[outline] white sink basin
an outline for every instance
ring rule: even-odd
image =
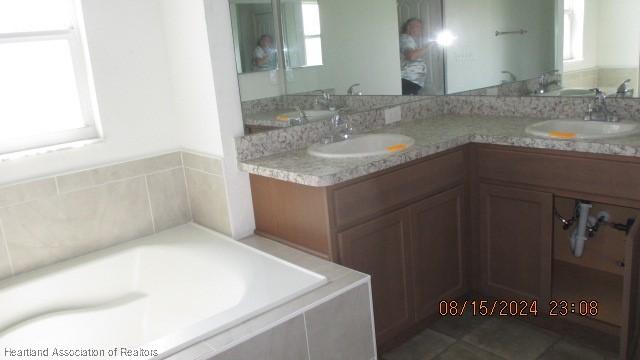
[[[415,142],[413,138],[407,136],[396,134],[372,134],[370,135],[357,136],[349,140],[327,144],[318,144],[311,146],[308,150],[309,154],[317,157],[338,159],[343,158],[351,158],[386,155],[405,150],[414,145]]]
[[[598,139],[629,136],[637,133],[640,129],[636,123],[586,121],[580,120],[550,120],[531,125],[526,128],[526,133],[539,137],[554,139],[563,139],[567,140],[576,139]]]

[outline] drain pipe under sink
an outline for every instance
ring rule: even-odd
[[[591,204],[580,202],[578,206],[579,206],[579,214],[578,225],[572,234],[570,238],[571,249],[575,257],[582,257],[586,239],[587,241],[587,228],[589,220],[589,213],[593,205]]]

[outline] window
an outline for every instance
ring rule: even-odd
[[[322,45],[320,19],[319,6],[317,1],[302,1],[302,13],[305,47],[306,65],[308,66],[323,65],[322,54]]]
[[[584,23],[584,0],[564,0],[564,28],[563,61],[581,61],[583,58]]]
[[[89,85],[88,64],[79,27],[77,3],[73,0],[0,0],[0,155],[97,138],[98,132],[93,112]]]

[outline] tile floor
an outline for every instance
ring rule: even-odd
[[[432,359],[479,360],[503,360],[507,359],[528,360],[540,359],[545,360],[610,360],[617,359],[617,355],[613,353],[586,345],[575,339],[564,337],[552,332],[531,325],[523,321],[504,318],[487,318],[468,316],[444,318],[439,320],[430,327],[393,351],[383,355],[383,360],[428,360]]]

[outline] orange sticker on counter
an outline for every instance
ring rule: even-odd
[[[552,138],[567,139],[572,139],[576,138],[576,133],[566,132],[552,131],[554,132],[549,132],[549,136],[554,137]]]
[[[289,116],[285,114],[281,114],[283,115],[279,115],[275,118],[279,121],[289,121]]]
[[[386,150],[390,152],[396,152],[401,151],[407,148],[407,145],[405,144],[397,144],[392,146],[386,147]]]

